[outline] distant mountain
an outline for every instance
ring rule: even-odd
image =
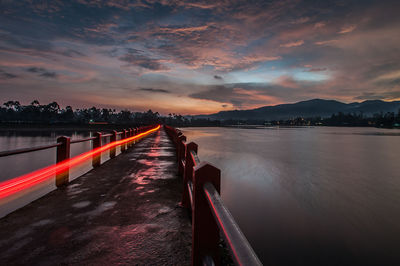
[[[283,104],[272,106],[267,106],[255,109],[247,110],[222,111],[215,114],[194,116],[197,118],[207,118],[219,120],[226,120],[230,119],[241,120],[272,120],[289,119],[299,117],[315,117],[319,116],[324,117],[328,117],[335,113],[341,112],[346,113],[362,113],[367,116],[371,116],[375,113],[398,112],[400,108],[400,101],[387,102],[379,100],[369,100],[362,102],[354,102],[348,104],[333,100],[313,99],[314,100],[303,101],[291,104]]]

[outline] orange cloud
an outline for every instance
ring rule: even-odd
[[[297,40],[299,41],[288,42],[290,43],[281,44],[280,47],[288,48],[301,46],[302,44],[303,46],[304,42],[303,40]]]
[[[333,44],[339,41],[335,39],[332,40],[320,41],[315,42],[316,45],[328,45]]]
[[[342,29],[337,33],[341,34],[344,34],[349,33],[355,30],[356,28],[356,26],[354,25],[350,25],[346,26],[342,27]]]

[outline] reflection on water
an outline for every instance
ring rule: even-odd
[[[400,254],[397,249],[400,238],[400,131],[370,128],[287,128],[255,129],[215,128],[184,128],[183,130],[189,141],[195,141],[199,146],[199,157],[220,167],[222,171],[222,198],[265,265],[382,265],[389,264],[400,265]]]

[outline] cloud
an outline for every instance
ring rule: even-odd
[[[310,69],[304,71],[306,72],[322,72],[327,70],[327,68],[312,68]]]
[[[54,79],[58,77],[58,75],[57,73],[52,71],[48,71],[47,69],[40,67],[30,67],[26,69],[27,72],[36,73],[41,77],[49,78],[53,78]]]
[[[356,26],[354,25],[350,25],[346,26],[342,27],[342,29],[337,33],[341,34],[344,34],[349,33],[355,30],[356,28]]]
[[[255,108],[271,104],[275,104],[283,102],[282,97],[289,95],[293,96],[293,99],[300,95],[295,95],[302,92],[300,91],[293,91],[292,88],[286,87],[276,83],[230,83],[232,84],[216,85],[204,86],[204,89],[198,92],[190,94],[189,97],[193,98],[218,102],[222,104],[224,108],[231,106],[236,109],[244,109]]]
[[[297,19],[296,19],[290,23],[294,24],[303,24],[310,21],[310,17],[301,17]]]
[[[0,69],[0,78],[1,80],[12,79],[17,78],[18,76],[14,74],[6,72]]]
[[[314,24],[314,28],[317,29],[322,28],[326,26],[326,23],[324,22],[318,22]]]
[[[50,78],[57,78],[58,74],[57,76],[57,73],[53,72],[46,72],[48,71],[41,73],[40,75],[41,77]]]
[[[304,40],[297,40],[299,41],[295,41],[282,44],[279,46],[282,47],[287,48],[296,47],[300,46],[304,44]]]
[[[126,62],[133,66],[138,66],[145,69],[156,71],[164,70],[168,70],[169,68],[163,64],[163,60],[152,58],[149,57],[143,54],[143,52],[135,49],[129,49],[127,53],[123,55],[118,58],[120,61]]]
[[[34,73],[42,73],[46,71],[46,69],[39,67],[29,67],[31,68],[27,68],[26,71]]]
[[[322,41],[316,41],[315,44],[318,45],[326,45],[333,44],[338,42],[338,40],[334,39],[330,40]]]
[[[165,89],[161,89],[149,88],[140,88],[137,90],[142,91],[154,93],[171,93],[171,92]]]
[[[400,101],[400,90],[396,90],[398,91],[388,91],[376,93],[377,92],[365,92],[354,98],[357,100],[374,100],[378,99],[383,100],[395,100]]]
[[[224,79],[222,77],[218,75],[214,75],[214,79],[220,80]]]
[[[72,49],[67,49],[63,51],[61,51],[61,54],[69,57],[81,57],[86,56],[85,54],[79,51]]]

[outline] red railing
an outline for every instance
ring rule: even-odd
[[[220,170],[211,164],[206,162],[200,162],[197,153],[198,146],[195,142],[186,143],[186,138],[181,131],[169,126],[164,126],[165,130],[175,145],[178,164],[178,172],[183,178],[183,191],[181,204],[185,207],[191,209],[192,217],[192,265],[220,265],[219,243],[220,239],[220,232],[224,239],[231,254],[231,256],[236,265],[261,265],[260,261],[227,208],[224,205],[220,195],[220,178],[221,174]]]
[[[47,167],[0,183],[0,199],[11,195],[40,183],[56,175],[56,187],[64,186],[69,183],[69,170],[74,167],[86,161],[92,159],[92,167],[98,167],[101,162],[101,152],[110,151],[110,158],[114,158],[116,154],[116,147],[121,146],[121,153],[133,145],[133,141],[143,137],[159,129],[160,125],[156,126],[149,126],[124,130],[121,132],[114,131],[110,134],[104,134],[97,132],[94,137],[71,141],[69,137],[62,136],[57,139],[57,143],[43,146],[6,151],[0,152],[0,157],[8,156],[25,153],[57,147],[56,158],[56,164]],[[76,143],[91,141],[93,149],[70,159],[70,145]],[[106,137],[110,137],[110,142],[102,146],[102,139]],[[121,136],[119,140],[116,139],[119,134]]]

